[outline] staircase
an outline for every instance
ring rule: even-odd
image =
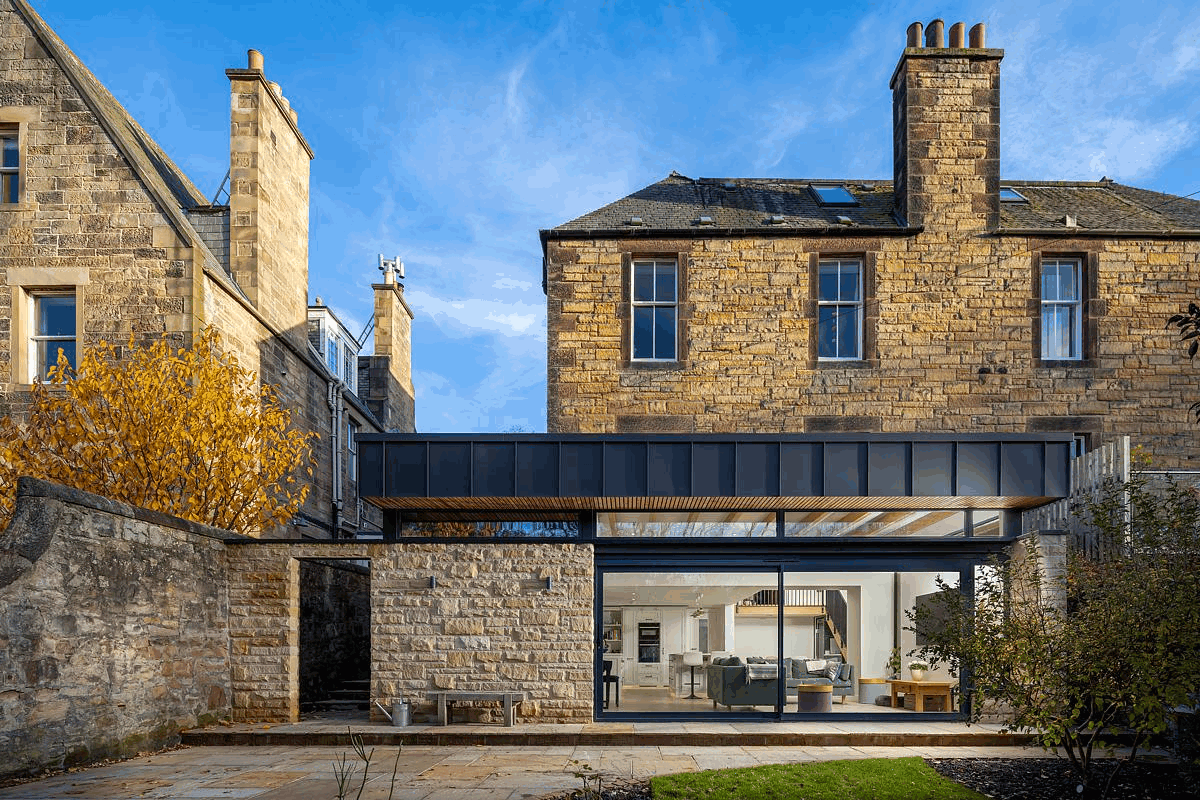
[[[367,710],[370,706],[370,680],[365,678],[344,681],[335,688],[329,692],[329,698],[309,703],[310,710],[317,711],[344,711]]]
[[[821,649],[828,653],[827,641],[831,640],[838,650],[844,663],[849,661],[845,642],[842,633],[847,623],[847,610],[845,600],[839,590],[826,590],[824,594],[824,607],[825,613],[815,618],[815,623],[820,634],[821,641],[826,642],[826,646]]]

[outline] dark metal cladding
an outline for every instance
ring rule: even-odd
[[[1061,434],[981,434],[973,436],[890,434],[760,435],[583,435],[497,434],[455,435],[377,434],[361,436],[359,463],[364,498],[385,508],[416,507],[424,500],[467,501],[471,508],[507,507],[535,497],[565,508],[633,507],[638,505],[677,509],[716,508],[740,498],[772,500],[771,507],[820,507],[819,498],[859,498],[875,505],[925,498],[943,505],[980,506],[1023,508],[1068,494],[1070,440]]]

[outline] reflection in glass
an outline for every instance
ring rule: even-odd
[[[634,262],[634,300],[648,302],[653,301],[655,284],[654,277],[654,262]]]
[[[603,512],[597,515],[597,535],[604,537],[655,538],[662,537],[717,538],[733,538],[766,537],[775,535],[775,514],[770,512]]]
[[[675,314],[676,310],[674,306],[655,308],[654,345],[654,359],[670,360],[675,358]]]
[[[789,512],[785,514],[785,536],[804,537],[843,537],[852,536],[875,537],[965,537],[965,512],[953,510],[922,511],[853,511]]]
[[[975,510],[972,517],[972,537],[999,537],[1003,535],[1003,531],[1001,523],[1001,512],[994,510]]]
[[[398,535],[408,537],[506,538],[558,539],[577,538],[579,534],[579,521],[577,515],[563,514],[541,514],[537,515],[492,513],[476,514],[425,512],[402,514]]]

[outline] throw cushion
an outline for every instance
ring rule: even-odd
[[[741,666],[743,663],[739,657],[735,656],[731,656],[725,660],[724,665],[727,666]]]
[[[766,663],[766,659],[762,657],[749,657],[745,660],[747,664],[761,664]]]
[[[852,668],[847,662],[841,665],[841,670],[839,674],[839,680],[846,681],[850,681]]]
[[[826,667],[826,660],[820,659],[814,659],[805,661],[805,671],[811,675],[821,675]]]
[[[840,672],[842,665],[838,662],[829,662],[824,671],[824,676],[832,680],[836,679]]]

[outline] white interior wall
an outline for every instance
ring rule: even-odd
[[[938,591],[937,580],[939,578],[952,585],[958,585],[958,575],[954,573],[922,573],[908,572],[899,574],[900,599],[896,622],[901,628],[902,677],[908,677],[907,666],[915,657],[909,654],[916,646],[914,631],[903,629],[913,626],[906,613],[915,607],[915,598],[919,595],[927,594]],[[953,680],[948,670],[944,665],[930,672],[925,676],[931,680]]]

